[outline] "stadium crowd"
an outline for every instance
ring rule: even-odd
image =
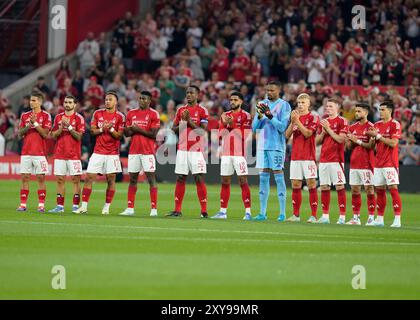
[[[396,107],[394,118],[402,124],[400,162],[405,165],[420,165],[420,16],[414,1],[366,1],[366,30],[352,30],[352,1],[281,1],[265,0],[248,1],[238,0],[226,2],[221,0],[193,1],[159,0],[153,14],[148,12],[143,21],[133,17],[130,12],[117,22],[110,35],[101,32],[98,36],[90,32],[77,48],[78,69],[71,70],[67,61],[63,59],[50,88],[40,76],[33,89],[42,92],[45,97],[44,107],[53,117],[63,110],[62,104],[65,96],[71,94],[79,99],[79,111],[89,123],[94,111],[103,105],[105,91],[113,90],[119,93],[119,110],[124,113],[138,106],[138,92],[146,89],[152,93],[154,107],[160,114],[162,128],[171,128],[177,107],[184,102],[186,89],[191,83],[201,88],[200,103],[209,110],[209,130],[217,128],[221,113],[229,109],[229,92],[239,90],[245,98],[244,110],[255,113],[253,106],[259,100],[264,98],[266,84],[271,80],[279,80],[282,84],[282,98],[294,105],[298,94],[308,92],[312,99],[313,113],[323,117],[327,99],[333,97],[342,103],[341,115],[352,122],[355,115],[355,102],[366,101],[372,108],[368,119],[373,122],[379,120],[378,105],[385,100],[391,99]],[[18,153],[17,129],[20,115],[29,109],[29,96],[25,96],[16,114],[5,99],[0,99],[0,133],[6,137],[6,150]],[[93,147],[93,139],[87,131],[82,140],[83,159],[86,163]],[[129,138],[124,138],[121,149],[122,155],[127,155]],[[176,143],[176,136],[168,137],[166,143]],[[341,91],[342,86],[350,87],[349,93]],[[403,87],[402,93],[396,88]]]

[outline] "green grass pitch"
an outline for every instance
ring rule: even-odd
[[[31,183],[28,207],[30,212],[20,213],[14,211],[18,204],[20,183],[16,181],[2,181],[0,185],[0,299],[401,299],[420,299],[420,196],[402,194],[403,205],[402,228],[398,230],[389,228],[393,218],[390,196],[385,216],[386,228],[335,225],[338,211],[335,192],[332,193],[331,225],[309,225],[305,223],[277,223],[278,203],[274,188],[271,191],[267,222],[242,221],[243,209],[239,186],[233,184],[227,222],[200,219],[195,185],[187,185],[182,218],[164,218],[164,214],[173,208],[173,184],[160,184],[158,201],[159,217],[150,218],[148,185],[140,184],[137,197],[135,218],[117,216],[126,206],[127,184],[118,184],[110,216],[102,216],[100,212],[104,201],[105,184],[101,183],[94,184],[88,215],[78,216],[71,213],[71,185],[67,184],[66,205],[67,212],[63,214],[41,214],[36,212],[37,199],[35,183]],[[64,265],[66,272],[66,290],[53,290],[51,284],[53,276],[51,270],[54,265]],[[352,267],[360,264],[366,269],[366,290],[352,289]],[[208,186],[209,214],[217,213],[219,206],[219,185]],[[55,207],[55,185],[52,181],[48,186],[46,209]],[[253,215],[258,213],[258,186],[252,186]],[[309,210],[307,194],[303,192],[302,217],[306,220]],[[347,195],[348,220],[351,216],[350,194]],[[291,215],[291,202],[289,193],[287,216]],[[362,215],[362,223],[366,222],[366,211]],[[363,210],[367,206],[363,195]]]

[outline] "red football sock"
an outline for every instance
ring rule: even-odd
[[[242,198],[244,205],[244,206],[246,209],[251,207],[251,198],[250,189],[248,183],[245,183],[241,185],[242,194]]]
[[[298,217],[299,217],[300,213],[300,209],[302,201],[302,193],[300,188],[294,188],[293,187],[292,194],[293,213],[293,214]]]
[[[115,190],[113,190],[107,189],[106,192],[106,202],[107,204],[111,204],[112,201],[115,193]]]
[[[230,196],[230,184],[222,184],[220,194],[220,207],[223,208],[227,208]]]
[[[57,201],[56,199],[57,205],[64,206],[64,196],[59,193],[57,195]]]
[[[340,215],[345,215],[346,213],[346,193],[345,189],[340,189],[342,190],[337,190],[338,199],[339,209]]]
[[[402,204],[398,189],[390,189],[390,193],[392,198],[393,207],[394,211],[394,215],[399,216],[401,213],[402,208]]]
[[[74,194],[73,197],[73,205],[78,206],[80,203],[80,195],[78,194]]]
[[[200,183],[196,183],[197,191],[197,195],[200,202],[201,210],[202,213],[207,212],[207,193],[206,184],[203,182],[198,182]]]
[[[186,185],[185,181],[180,182],[178,181],[176,182],[175,193],[175,207],[174,211],[179,212],[180,212],[182,208],[182,204],[185,192],[185,185]]]
[[[156,209],[157,207],[157,187],[151,187],[149,190],[150,195],[151,207],[152,209]]]
[[[128,188],[127,203],[127,207],[130,208],[134,208],[135,204],[136,193],[137,191],[137,186],[130,186],[129,184]]]
[[[329,214],[330,198],[330,190],[322,190],[321,193],[321,200],[322,210],[323,214]]]
[[[26,207],[28,196],[29,194],[29,190],[27,189],[21,189],[20,192],[20,199],[21,205]]]
[[[311,188],[313,189],[309,189],[309,198],[312,214],[312,216],[316,217],[317,216],[318,200],[318,196],[317,189],[315,188]]]
[[[386,190],[384,189],[378,189],[376,190],[377,196],[377,212],[378,216],[383,216],[386,206],[387,199],[386,198]]]
[[[369,194],[368,193],[367,198],[368,213],[369,215],[373,215],[375,214],[376,202],[375,194]]]
[[[89,202],[90,194],[91,196],[92,189],[88,189],[84,187],[82,191],[82,201],[85,202]]]
[[[42,190],[38,190],[38,194],[39,204],[42,205],[45,203],[46,194],[46,190],[44,189]]]
[[[356,215],[360,215],[361,203],[361,194],[359,193],[357,194],[352,194],[352,204],[353,214]]]

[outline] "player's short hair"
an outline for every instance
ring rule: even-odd
[[[34,91],[35,92],[32,92],[30,96],[36,97],[42,101],[43,103],[44,99],[44,95],[43,97],[42,93]]]
[[[302,93],[298,95],[296,99],[297,100],[303,99],[307,99],[310,100],[310,98],[309,94],[305,93]]]
[[[340,101],[334,98],[328,98],[327,102],[331,102],[337,105],[337,106],[341,106],[341,105]]]
[[[76,97],[72,95],[67,95],[66,94],[65,99],[72,99],[74,103],[77,103],[78,101]]]
[[[370,105],[368,103],[364,102],[357,102],[355,105],[355,107],[359,107],[364,109],[368,111],[370,110]]]
[[[237,91],[233,91],[230,95],[230,97],[235,96],[239,97],[243,102],[244,98],[241,92]]]
[[[116,96],[115,97],[118,103],[119,98],[117,92],[113,90],[110,90],[106,92],[105,96],[110,95]]]
[[[379,106],[382,107],[380,106],[384,106],[392,111],[394,111],[394,107],[395,109],[393,102],[390,100],[385,100],[387,101],[383,101],[382,104],[381,102]]]
[[[267,86],[271,85],[275,86],[279,88],[281,88],[281,83],[280,81],[272,80],[273,81],[269,81],[267,84]]]
[[[139,93],[142,95],[148,96],[151,100],[152,97],[152,94],[148,91],[144,90]]]
[[[196,93],[200,93],[200,88],[198,86],[194,85],[189,85],[188,88],[193,88],[198,92]]]

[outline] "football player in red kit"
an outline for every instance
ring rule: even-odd
[[[85,128],[85,123],[84,119],[79,113],[75,112],[77,102],[74,96],[69,95],[64,98],[64,112],[58,114],[55,118],[53,128],[51,134],[53,138],[57,139],[54,154],[54,174],[57,180],[57,203],[56,207],[48,212],[64,212],[65,180],[67,173],[72,177],[73,185],[73,206],[72,211],[77,211],[80,201],[80,182],[82,173],[81,154],[81,141]]]
[[[126,126],[124,130],[126,136],[132,137],[131,138],[128,160],[128,170],[130,178],[128,189],[127,208],[119,215],[124,215],[129,216],[134,215],[135,200],[137,189],[138,176],[141,170],[145,172],[149,185],[149,190],[151,206],[150,216],[157,216],[157,189],[155,171],[156,171],[155,148],[155,141],[157,133],[160,127],[160,117],[158,112],[150,107],[152,95],[149,91],[141,91],[139,98],[139,108],[131,110],[127,113]]]
[[[101,213],[105,215],[109,214],[109,208],[115,193],[115,188],[116,174],[122,171],[119,155],[120,140],[123,135],[125,123],[125,116],[117,110],[118,100],[118,96],[116,92],[112,91],[108,91],[105,96],[105,108],[96,110],[92,116],[91,127],[91,134],[97,137],[93,153],[89,160],[86,178],[82,192],[82,204],[74,213],[78,214],[87,213],[88,202],[92,191],[92,185],[98,173],[106,175],[107,184],[105,204]]]
[[[30,105],[31,111],[26,112],[21,115],[19,127],[19,136],[23,138],[23,145],[21,155],[20,170],[22,182],[22,188],[20,191],[20,205],[16,211],[26,211],[27,200],[29,193],[29,183],[31,174],[35,174],[38,182],[38,198],[39,202],[38,207],[38,212],[45,212],[45,203],[46,193],[45,176],[48,172],[48,163],[45,156],[46,149],[45,140],[48,137],[51,126],[51,117],[49,113],[41,109],[43,98],[42,94],[34,92],[30,97]]]
[[[401,227],[401,217],[402,204],[398,189],[399,179],[399,164],[398,147],[401,134],[401,127],[400,123],[392,118],[394,107],[392,101],[385,101],[379,105],[380,116],[381,120],[375,123],[373,128],[367,131],[368,136],[375,138],[376,148],[376,154],[374,170],[374,183],[376,191],[377,201],[377,218],[367,225],[373,226],[384,226],[384,213],[387,201],[386,192],[387,186],[391,195],[394,213],[394,220],[391,226],[397,228]]]

